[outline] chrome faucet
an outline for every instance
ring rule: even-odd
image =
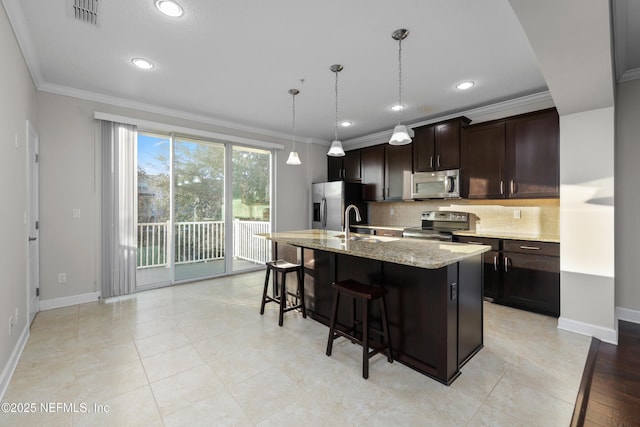
[[[356,216],[356,221],[358,222],[362,221],[362,219],[358,208],[356,205],[350,204],[345,210],[344,217],[345,237],[345,241],[348,241],[350,239],[350,235],[349,214],[350,210],[354,208]]]

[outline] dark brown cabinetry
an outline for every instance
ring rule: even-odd
[[[341,180],[354,181],[361,181],[361,165],[360,150],[345,151],[345,156],[339,157],[327,156],[328,174],[328,181],[337,181]]]
[[[461,165],[463,178],[463,196],[472,199],[559,197],[559,119],[556,109],[547,109],[510,118],[466,127],[462,131]]]
[[[460,168],[460,146],[461,128],[471,121],[465,117],[461,117],[446,122],[414,128],[415,135],[413,139],[413,168],[414,172],[422,172],[440,170],[456,169]]]
[[[559,316],[560,280],[559,244],[511,240],[505,240],[503,250],[503,277],[502,298],[505,303],[516,306],[552,315]]]
[[[384,145],[378,145],[361,149],[361,165],[362,181],[364,184],[364,200],[369,201],[380,201],[384,200],[385,194],[384,176],[385,172],[385,152]]]
[[[468,237],[458,236],[456,240],[465,243],[472,243],[490,245],[492,250],[484,254],[484,296],[491,299],[495,302],[546,314],[558,317],[560,310],[560,283],[559,244],[555,243],[531,241]]]
[[[386,189],[384,200],[396,200],[409,199],[410,195],[409,191],[410,187],[412,168],[412,145],[384,145],[385,157],[385,166],[384,181]]]
[[[559,118],[555,109],[529,114],[515,118],[506,121],[506,157],[508,188],[508,195],[512,198],[559,197]]]
[[[458,237],[457,240],[464,243],[487,245],[492,247],[491,251],[484,253],[483,280],[484,278],[484,296],[493,299],[498,299],[500,295],[500,272],[501,260],[500,247],[501,241],[497,239],[477,237]]]

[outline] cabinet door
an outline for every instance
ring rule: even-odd
[[[413,168],[414,172],[421,172],[432,171],[434,170],[435,128],[434,126],[423,126],[414,129],[415,134],[412,142],[413,150]]]
[[[506,138],[507,172],[509,198],[559,197],[559,118],[556,110],[552,109],[541,112],[523,116],[506,122]]]
[[[500,273],[502,269],[500,250],[500,239],[480,237],[456,236],[455,240],[462,243],[487,245],[491,246],[492,250],[483,254],[484,264],[483,272],[484,290],[484,296],[493,299],[500,299]]]
[[[437,170],[460,169],[460,123],[457,119],[456,121],[439,124],[435,126],[435,154],[434,165]]]
[[[462,129],[462,158],[463,196],[472,199],[497,199],[505,197],[504,167],[505,151],[505,122],[493,122],[486,125],[478,125]]]
[[[343,177],[343,157],[327,156],[328,174],[328,181],[340,181]]]
[[[364,188],[364,201],[377,201],[384,200],[384,145],[378,145],[376,146],[368,147],[361,150],[361,165],[362,181],[365,185]]]
[[[410,182],[412,170],[412,146],[408,144],[399,146],[389,145],[385,145],[385,176],[384,180],[386,187],[385,200],[396,200],[409,199],[410,197],[405,191],[408,193],[410,189]]]
[[[346,151],[343,163],[343,178],[347,180],[351,180],[356,181],[361,180],[361,163],[360,150]]]
[[[559,317],[560,301],[560,273],[559,258],[550,256],[527,254],[512,252],[504,252],[503,291],[503,299],[505,303],[548,314]]]

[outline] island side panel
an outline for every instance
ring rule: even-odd
[[[330,313],[332,304],[333,292],[332,284],[335,280],[336,276],[335,261],[336,255],[330,252],[306,248],[302,248],[302,253],[304,269],[305,301],[305,305],[309,315],[315,320],[326,325],[329,324]]]
[[[464,260],[459,263],[459,284],[458,307],[459,328],[458,337],[459,341],[458,348],[458,362],[460,367],[467,361],[478,351],[482,348],[483,344],[483,255],[478,255]]]
[[[388,263],[383,264],[383,281],[389,292],[387,299],[392,346],[394,350],[394,358],[407,365],[444,383],[448,384],[459,375],[457,359],[457,296],[450,293],[451,285],[457,282],[457,264],[438,269],[427,269]]]

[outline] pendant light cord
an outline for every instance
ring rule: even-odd
[[[334,140],[338,140],[338,72],[340,71],[336,71],[335,74],[335,135]]]
[[[399,70],[399,98],[398,121],[399,126],[402,120],[402,111],[404,107],[402,103],[402,39],[398,40],[399,44],[398,58]]]
[[[296,93],[292,94],[292,147],[294,152],[296,151],[295,148],[296,141],[295,140],[295,97]]]

